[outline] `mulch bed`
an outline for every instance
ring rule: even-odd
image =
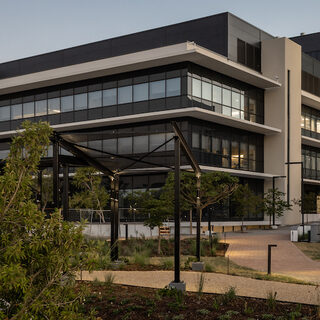
[[[276,302],[269,300],[237,297],[231,293],[222,295],[212,294],[200,294],[187,292],[182,295],[173,290],[144,288],[102,283],[81,282],[79,285],[85,285],[89,293],[86,298],[84,308],[88,311],[92,308],[96,309],[98,319],[126,320],[130,319],[134,320],[155,319],[177,320],[202,319],[236,320],[247,319],[274,319],[278,320],[293,319],[320,319],[317,315],[317,310],[316,306],[301,305],[289,303]]]

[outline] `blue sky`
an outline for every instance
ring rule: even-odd
[[[197,18],[228,11],[266,31],[276,36],[293,36],[298,35],[302,32],[311,33],[320,31],[319,15],[320,9],[320,0],[176,0],[0,0],[0,62],[8,61],[104,39]]]

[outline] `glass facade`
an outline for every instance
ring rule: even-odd
[[[303,145],[302,148],[302,159],[304,166],[304,178],[315,180],[320,180],[320,150],[318,149]]]
[[[302,105],[301,118],[301,132],[303,136],[306,136],[311,137],[316,139],[320,139],[320,111],[306,106]]]

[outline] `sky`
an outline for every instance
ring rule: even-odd
[[[298,35],[302,32],[307,34],[320,31],[320,22],[319,18],[320,6],[320,0],[166,0],[0,0],[0,63],[92,42],[158,27],[228,11],[275,36],[284,36],[289,37]]]

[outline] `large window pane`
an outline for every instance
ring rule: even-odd
[[[233,109],[232,107],[231,116],[235,118],[240,118],[241,116],[240,110],[238,109]]]
[[[117,104],[117,90],[118,89],[115,88],[111,89],[103,90],[103,106],[108,106]]]
[[[83,94],[78,94],[74,95],[74,109],[77,110],[82,110],[87,108],[87,93],[81,93]]]
[[[147,153],[148,151],[148,136],[146,135],[144,136],[134,136],[133,139],[133,152],[136,153]]]
[[[11,106],[11,118],[12,120],[17,119],[21,119],[22,117],[22,104],[16,104]]]
[[[222,100],[221,96],[222,92],[221,87],[219,87],[215,85],[213,85],[212,88],[213,88],[212,90],[213,98],[213,102],[221,104],[221,100]]]
[[[211,101],[212,99],[212,95],[211,97],[212,91],[211,84],[206,82],[202,82],[202,97],[203,99]]]
[[[174,140],[172,140],[166,144],[166,151],[169,151],[174,150]],[[166,133],[166,141],[168,141],[174,137],[174,134],[172,133]]]
[[[63,96],[65,97],[61,97],[61,112],[64,112],[73,111],[73,96]]]
[[[142,84],[138,84],[133,86],[133,94],[134,100],[132,101],[136,102],[141,101],[148,100],[148,83],[144,83]]]
[[[117,154],[117,139],[105,139],[107,140],[103,140],[103,151],[109,152],[113,154]]]
[[[212,152],[215,154],[221,154],[221,148],[220,139],[215,137],[212,137]]]
[[[231,91],[228,89],[223,89],[223,99],[222,103],[227,106],[231,106]]]
[[[150,82],[150,99],[157,99],[165,97],[165,80],[160,80],[162,81],[158,81]]]
[[[222,141],[222,156],[223,154],[222,162],[222,166],[224,167],[228,167],[230,166],[229,163],[230,148],[230,144],[228,140],[224,139]]]
[[[307,115],[305,117],[305,128],[306,130],[310,130],[311,125],[310,122],[311,122],[310,117],[311,116]]]
[[[238,168],[239,166],[239,143],[236,141],[232,141],[232,152],[231,156],[232,164],[232,168]]]
[[[201,81],[197,79],[193,78],[192,79],[192,95],[195,97],[201,98]]]
[[[198,132],[192,132],[192,148],[200,148],[200,136]]]
[[[6,121],[10,120],[10,106],[3,106],[5,107],[0,107],[0,121]]]
[[[151,151],[158,147],[165,142],[166,138],[165,133],[161,133],[157,134],[151,134],[150,137],[150,146],[149,150]],[[163,151],[165,150],[165,146],[163,146],[156,151]]]
[[[248,144],[245,142],[241,142],[240,145],[240,168],[243,169],[247,170],[248,168]]]
[[[94,108],[103,106],[102,105],[102,91],[93,91],[88,93],[88,100],[89,108]]]
[[[202,135],[201,138],[201,146],[202,150],[206,152],[210,152],[210,137],[206,135]]]
[[[166,96],[169,97],[173,96],[177,96],[181,94],[181,82],[180,78],[172,78],[174,79],[170,79],[166,80]]]
[[[240,93],[234,92],[232,92],[232,107],[235,108],[240,109],[241,104],[240,103]]]
[[[41,101],[36,101],[36,116],[46,115],[47,113],[47,100],[39,100]]]
[[[122,87],[118,88],[118,102],[119,104],[130,103],[132,102],[132,86],[124,86],[126,87]]]
[[[222,106],[222,113],[225,115],[231,116],[232,115],[231,110],[231,108],[230,107]]]
[[[34,102],[27,102],[29,103],[24,103],[23,106],[23,118],[35,117],[34,116]]]
[[[118,139],[118,153],[121,154],[131,154],[132,152],[132,137],[123,137]]]
[[[48,99],[48,114],[55,114],[60,113],[60,98],[51,98],[53,99]]]

